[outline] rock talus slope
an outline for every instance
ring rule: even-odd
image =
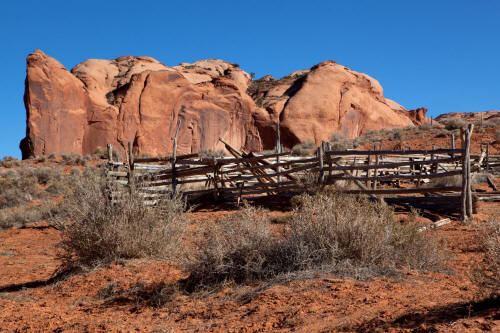
[[[341,133],[352,138],[372,130],[418,124],[417,118],[425,120],[425,111],[419,111],[413,115],[398,104],[384,97],[382,88],[376,80],[331,61],[321,63],[308,70],[296,71],[278,81],[269,76],[254,81],[236,65],[220,60],[203,60],[191,64],[183,63],[174,67],[169,67],[152,58],[125,56],[110,60],[91,59],[78,64],[70,72],[54,59],[38,50],[28,56],[24,99],[27,113],[27,125],[26,136],[20,145],[24,158],[52,153],[68,153],[89,154],[110,142],[123,155],[128,142],[133,142],[134,153],[167,154],[171,152],[174,134],[179,120],[181,124],[178,140],[178,154],[189,153],[207,149],[221,149],[220,136],[236,148],[252,151],[273,148],[275,138],[275,123],[279,121],[284,145],[290,147],[300,142],[328,140],[333,133]]]

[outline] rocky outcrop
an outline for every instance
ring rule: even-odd
[[[353,138],[372,130],[383,128],[403,127],[413,124],[404,108],[395,103],[384,98],[382,88],[376,80],[365,74],[358,73],[332,61],[327,61],[314,66],[309,70],[295,72],[279,80],[269,77],[265,77],[253,83],[248,92],[255,99],[257,104],[265,109],[273,121],[280,121],[283,141],[289,146],[305,141],[311,141],[317,144],[329,140],[333,133],[340,133],[348,137]],[[269,131],[269,128],[262,128],[261,123],[257,121],[260,130]]]
[[[376,80],[364,74],[358,73],[332,61],[323,62],[309,69],[294,72],[279,80],[267,76],[255,81],[236,65],[220,60],[205,60],[169,67],[152,58],[126,56],[111,60],[90,59],[79,64],[69,72],[59,62],[40,51],[28,55],[25,94],[27,117],[26,137],[20,142],[24,158],[52,153],[68,153],[89,154],[111,142],[123,155],[128,142],[132,142],[135,154],[170,154],[177,121],[181,121],[178,143],[178,153],[189,153],[207,149],[220,149],[224,146],[217,139],[222,137],[233,146],[250,151],[273,148],[275,138],[275,122],[280,122],[282,143],[289,147],[304,141],[320,142],[329,139],[333,133],[341,133],[352,138],[372,130],[410,125],[425,118],[425,111],[408,112],[400,105],[384,97],[382,88]]]
[[[500,111],[496,110],[492,110],[488,111],[480,112],[476,112],[458,113],[458,112],[442,114],[434,119],[444,124],[445,124],[449,121],[459,119],[469,123],[479,123],[483,120],[483,124],[487,124],[496,125],[500,124]]]
[[[58,62],[39,50],[28,56],[25,101],[27,113],[27,135],[20,145],[24,158],[52,153],[68,153],[91,154],[99,146],[104,147],[110,142],[123,154],[129,141],[133,143],[134,153],[167,154],[171,150],[178,119],[182,121],[178,141],[179,154],[223,148],[217,138],[221,137],[236,147],[248,150],[262,150],[262,145],[258,131],[254,124],[253,117],[256,107],[253,101],[246,93],[249,76],[234,65],[217,60],[207,60],[199,64],[183,64],[174,68],[166,66],[151,58],[145,57],[121,57],[114,60],[88,60],[76,66],[70,73]]]
[[[427,117],[426,118],[427,108],[423,107],[421,107],[416,109],[410,110],[408,111],[409,117],[415,126],[420,126],[426,123],[430,123],[431,119]]]

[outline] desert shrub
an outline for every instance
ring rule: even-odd
[[[302,195],[298,198],[299,206],[292,214],[289,238],[293,240],[293,245],[308,249],[302,257],[307,258],[317,265],[327,264],[333,271],[345,269],[345,263],[351,264],[356,271],[365,269],[374,272],[384,272],[404,265],[414,269],[435,269],[440,267],[443,258],[440,252],[440,244],[432,235],[418,232],[419,225],[411,221],[405,224],[397,222],[390,207],[375,201],[371,201],[364,197],[347,196],[336,192],[330,193],[320,193],[313,196]]]
[[[263,211],[248,206],[236,214],[221,219],[214,225],[204,226],[194,239],[183,261],[183,267],[189,274],[184,286],[188,291],[216,286],[226,282],[245,283],[275,278],[281,275],[291,275],[309,271],[331,272],[341,275],[361,276],[390,273],[403,266],[413,269],[435,269],[440,267],[443,261],[442,246],[432,234],[419,232],[417,223],[401,224],[395,220],[392,210],[387,206],[362,198],[334,193],[321,193],[313,196],[303,195],[295,199],[297,205],[280,235],[276,234],[271,227],[271,221]]]
[[[442,138],[447,137],[451,134],[450,133],[448,130],[442,129],[444,130],[440,130],[435,136],[437,138]]]
[[[425,123],[423,123],[420,127],[420,129],[428,131],[426,130],[430,130],[434,128],[435,127],[430,124],[432,123],[427,122]]]
[[[37,197],[41,196],[42,190],[38,184],[38,181],[33,172],[33,168],[18,168],[15,172],[7,173],[0,173],[0,208],[14,207],[24,202],[30,201]]]
[[[495,142],[500,143],[500,130],[496,130],[494,135],[495,141]]]
[[[182,267],[190,274],[184,287],[189,290],[220,284],[229,280],[238,283],[244,283],[259,279],[264,279],[272,277],[280,269],[274,265],[280,260],[279,245],[278,241],[273,235],[269,219],[264,211],[248,206],[235,214],[218,220],[215,224],[199,229],[182,259]]]
[[[463,120],[458,118],[452,118],[454,119],[447,120],[445,123],[445,128],[448,130],[453,130],[463,128],[465,127],[467,123]]]
[[[58,210],[56,205],[52,203],[44,203],[46,204],[27,206],[20,206],[12,208],[8,208],[0,209],[0,229],[9,228],[16,226],[23,226],[25,223],[36,222],[43,220],[48,219],[56,215]]]
[[[0,167],[9,168],[17,167],[21,165],[21,161],[11,156],[6,156],[1,160],[0,161]]]
[[[316,146],[312,141],[306,141],[301,143],[294,146],[291,151],[293,156],[308,156],[314,154],[317,147]]]
[[[490,293],[496,296],[500,296],[500,221],[490,220],[479,228],[479,239],[481,247],[484,253],[484,258],[476,267],[473,273],[473,280],[480,288],[485,293]]]
[[[117,189],[111,189],[107,186],[102,172],[86,169],[81,177],[74,180],[72,193],[68,195],[62,204],[60,213],[53,223],[62,230],[62,240],[59,246],[61,259],[66,267],[88,266],[95,266],[102,263],[107,263],[120,258],[124,259],[149,257],[164,258],[174,255],[182,235],[184,202],[178,195],[170,200],[165,200],[156,207],[146,206],[138,196],[123,193],[122,199],[112,204],[109,191]]]
[[[209,149],[203,149],[205,150],[201,150],[200,154],[203,159],[221,158],[225,156],[225,154],[224,150],[216,150],[216,151]]]
[[[331,135],[330,142],[330,146],[332,150],[345,150],[354,148],[354,141],[339,133],[335,133]]]

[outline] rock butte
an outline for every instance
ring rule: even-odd
[[[220,60],[205,60],[169,67],[152,58],[125,56],[110,60],[89,59],[75,66],[70,72],[57,61],[38,49],[27,57],[27,71],[24,100],[27,114],[26,136],[20,143],[23,158],[35,157],[53,153],[67,153],[90,154],[110,143],[123,155],[128,142],[132,142],[135,154],[165,155],[171,152],[178,119],[181,123],[178,141],[178,154],[223,149],[219,136],[235,147],[249,151],[256,151],[273,148],[275,141],[275,124],[279,121],[283,146],[291,147],[303,141],[312,141],[317,144],[330,138],[333,133],[341,133],[352,138],[372,130],[417,125],[427,121],[425,108],[408,111],[398,104],[384,97],[382,88],[376,80],[364,74],[358,73],[333,61],[325,61],[307,70],[296,71],[279,80],[267,76],[255,81],[237,65]]]

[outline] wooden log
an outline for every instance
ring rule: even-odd
[[[469,148],[468,146],[469,142],[467,138],[468,127],[465,131],[465,135],[461,135],[462,141],[462,145],[464,152],[462,155],[462,175],[461,198],[461,211],[462,223],[468,223],[468,206],[467,202],[468,194],[467,192],[468,188],[467,184],[468,180],[468,173],[467,168]]]
[[[498,190],[492,179],[490,175],[488,175],[487,178],[487,182],[490,187],[495,191],[499,191]]]
[[[319,180],[319,185],[321,186],[323,185],[324,177],[324,172],[323,149],[323,143],[318,147],[317,152],[317,156],[319,160],[319,177],[318,182]]]
[[[386,163],[375,165],[371,165],[349,166],[342,166],[336,163],[339,166],[335,166],[329,169],[333,171],[342,170],[367,170],[375,168],[382,169],[402,167],[406,166],[410,166],[423,165],[430,164],[430,161],[410,161],[406,162]],[[459,157],[438,159],[434,160],[434,162],[441,163],[445,163],[457,161],[461,160],[461,156],[457,156]]]
[[[270,176],[277,176],[278,174],[283,175],[291,174],[299,171],[303,171],[315,168],[318,164],[319,163],[315,162],[291,169],[284,171],[282,171],[278,173],[268,174]],[[258,178],[262,178],[262,176],[260,175],[240,175],[242,176],[230,177],[228,178],[232,180],[232,181],[241,180],[245,180]]]
[[[336,175],[328,176],[324,184],[331,184],[335,181],[342,180],[347,180],[370,181],[377,181],[379,182],[391,180],[398,180],[396,179],[404,180],[427,179],[440,178],[463,174],[462,171],[458,170],[454,171],[432,174],[413,174],[407,175],[401,174],[397,174],[378,176],[363,177],[349,176],[338,176]]]
[[[181,124],[181,119],[178,119],[177,126],[173,142],[173,146],[172,155],[173,153],[172,160],[172,169],[171,173],[172,177],[172,196],[174,196],[176,192],[177,179],[176,178],[176,169],[177,143],[177,139]]]
[[[112,146],[111,144],[107,144],[107,148],[108,160],[109,162],[113,162]]]
[[[466,132],[466,136],[465,140],[468,141],[467,145],[467,149],[465,149],[465,153],[467,157],[467,214],[468,218],[472,221],[473,213],[473,205],[471,185],[472,185],[471,171],[470,150],[470,142],[474,126],[474,124],[469,124],[468,127],[468,131]]]
[[[107,170],[106,175],[110,176],[119,177],[128,177],[128,172],[116,171],[108,171]]]
[[[432,153],[437,154],[448,154],[455,153],[459,154],[463,153],[463,149],[447,149],[442,148],[434,150],[382,150],[378,151],[366,150],[358,150],[336,151],[329,151],[324,153],[331,155],[340,155],[344,156],[349,155],[373,155],[377,154],[382,155],[410,155],[419,154],[428,155]]]
[[[128,143],[128,182],[130,189],[131,192],[133,192],[134,188],[134,158],[133,154],[132,145],[130,141]]]
[[[445,186],[443,187],[432,187],[422,188],[424,187],[416,188],[389,189],[365,190],[349,190],[343,191],[344,193],[355,194],[377,194],[381,195],[394,194],[400,194],[423,193],[446,192],[456,192],[461,190],[461,187],[451,186]]]

